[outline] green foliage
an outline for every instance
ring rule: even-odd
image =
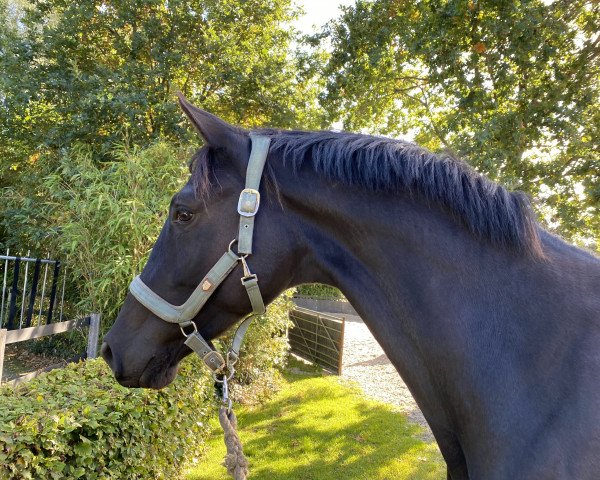
[[[205,372],[198,358],[185,361],[176,382],[162,391],[123,388],[117,385],[107,365],[101,360],[88,361],[53,371],[16,388],[5,387],[0,390],[0,477],[7,479],[42,478],[46,479],[147,478],[177,478],[182,464],[201,450],[207,432],[206,423],[214,408],[212,401],[212,383],[207,375],[200,376],[199,372]]]
[[[59,169],[43,177],[33,176],[26,190],[15,188],[5,189],[4,221],[10,233],[9,246],[27,245],[35,251],[42,252],[49,251],[54,258],[68,259],[70,285],[67,294],[67,299],[75,303],[80,313],[101,312],[106,319],[114,318],[126,293],[129,282],[142,268],[164,221],[171,197],[188,177],[186,165],[191,152],[163,143],[158,143],[146,149],[117,149],[114,154],[118,160],[97,166],[88,147],[76,147],[59,159]]]
[[[104,318],[103,329],[107,330],[116,316],[131,280],[142,269],[167,214],[171,197],[188,177],[187,162],[191,153],[186,149],[161,142],[144,149],[120,149],[114,154],[119,160],[96,165],[88,148],[76,147],[59,159],[60,169],[41,177],[32,176],[29,182],[33,196],[24,196],[18,188],[5,188],[6,225],[11,231],[9,247],[26,244],[39,251],[46,249],[56,258],[68,258],[69,280],[66,298],[70,318],[79,313],[100,312]],[[275,368],[281,366],[288,348],[286,335],[288,323],[289,293],[276,300],[268,308],[267,314],[256,318],[246,337],[236,378],[240,386],[235,388],[237,400],[252,401],[249,397],[260,398],[275,386]],[[86,339],[76,332],[68,336],[54,336],[35,345],[38,351],[67,351],[67,345],[75,339],[82,343]]]
[[[289,346],[287,339],[287,330],[291,323],[289,319],[289,311],[292,307],[291,292],[287,290],[267,307],[266,314],[256,317],[245,338],[245,342],[242,347],[240,364],[242,368],[238,368],[238,379],[244,383],[251,383],[267,369],[280,368],[284,366]]]
[[[187,164],[191,152],[162,142],[145,149],[120,150],[115,153],[119,161],[105,163],[99,166],[94,163],[88,148],[76,148],[60,159],[60,170],[41,178],[31,179],[34,198],[23,197],[16,188],[5,189],[6,207],[6,225],[11,227],[12,247],[26,243],[39,251],[46,247],[57,258],[68,258],[70,285],[67,291],[67,301],[76,306],[71,311],[80,313],[101,312],[104,318],[104,328],[109,327],[119,310],[121,301],[125,298],[129,282],[143,267],[167,215],[170,199],[188,177]],[[255,319],[242,350],[243,358],[238,378],[242,384],[249,384],[264,372],[281,365],[287,349],[287,340],[284,335],[288,324],[289,294],[285,294],[269,306],[267,314]]]
[[[292,307],[291,296],[291,291],[286,291],[271,303],[267,308],[266,314],[254,318],[245,338],[240,354],[240,359],[236,366],[235,383],[231,389],[232,397],[237,401],[247,404],[256,404],[268,397],[272,393],[278,389],[278,370],[284,366],[289,348],[289,343],[287,337],[287,330],[291,323],[289,319],[289,311]],[[221,341],[224,351],[230,344],[235,330],[231,330]]]
[[[297,15],[289,0],[188,0],[156,1],[109,0],[100,3],[89,0],[73,3],[60,0],[33,0],[15,14],[16,2],[0,2],[0,96],[2,103],[0,110],[0,182],[13,183],[14,172],[28,167],[28,159],[46,150],[67,147],[76,142],[88,144],[97,158],[110,159],[115,143],[146,146],[159,137],[179,140],[190,136],[174,99],[175,92],[181,91],[203,107],[235,123],[252,126],[268,123],[282,127],[314,124],[320,118],[316,97],[319,86],[306,54],[291,56],[292,41],[300,42],[288,24]]]
[[[421,480],[438,480],[446,478],[446,466],[435,442],[420,440],[421,428],[408,420],[405,414],[395,411],[388,405],[366,399],[362,393],[331,375],[324,376],[295,361],[292,365],[296,374],[286,373],[281,391],[267,404],[238,410],[239,430],[250,464],[251,478],[257,480],[305,480],[309,479],[380,480],[400,479]],[[214,424],[214,432],[207,444],[207,453],[200,463],[187,472],[186,480],[226,480],[227,476],[219,462],[225,452],[219,425]]]
[[[328,285],[320,284],[305,284],[297,287],[296,292],[301,295],[311,296],[315,297],[338,298],[343,298],[342,292],[338,289],[334,287]]]
[[[117,385],[107,365],[101,360],[69,365],[65,369],[55,370],[15,389],[7,387],[0,390],[0,478],[14,479],[29,478],[176,478],[183,462],[197,455],[203,448],[207,417],[215,413],[212,397],[212,382],[205,365],[193,355],[184,361],[174,384],[161,391],[123,388]],[[270,305],[266,314],[255,319],[246,336],[232,389],[234,400],[248,404],[255,404],[271,396],[279,387],[277,368],[283,366],[288,349],[287,337],[289,293],[282,296]],[[231,336],[220,341],[224,350]]]
[[[469,1],[430,0],[418,2],[399,2],[395,0],[359,1],[328,28],[333,51],[325,73],[328,82],[327,93],[324,99],[331,121],[342,120],[347,129],[363,129],[391,135],[413,134],[418,143],[465,158],[482,172],[512,188],[522,189],[541,199],[539,209],[548,225],[573,240],[600,248],[600,99],[600,46],[597,33],[600,11],[595,2],[587,0],[543,2],[539,0]]]

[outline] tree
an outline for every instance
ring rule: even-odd
[[[199,104],[233,122],[251,126],[269,123],[284,127],[319,119],[315,84],[311,73],[290,53],[295,34],[288,24],[297,15],[289,0],[180,0],[164,1],[116,0],[69,2],[62,0],[32,0],[19,16],[14,16],[14,1],[0,9],[0,69],[3,73],[0,82],[0,155],[7,166],[17,170],[35,161],[40,151],[66,148],[76,142],[92,146],[97,159],[106,159],[115,143],[147,145],[157,138],[180,139],[189,134],[174,100],[175,91],[181,91]]]
[[[323,99],[331,121],[342,120],[345,127],[395,135],[414,133],[417,141],[435,150],[443,150],[466,159],[482,172],[512,188],[522,189],[543,200],[538,206],[548,225],[574,240],[600,248],[600,61],[600,4],[590,0],[558,0],[551,2],[536,0],[428,0],[417,2],[395,0],[359,1],[327,28],[333,49],[326,71],[328,87]]]

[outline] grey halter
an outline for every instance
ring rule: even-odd
[[[172,305],[149,288],[138,275],[131,283],[129,289],[132,295],[151,312],[166,322],[178,324],[186,338],[185,344],[197,353],[214,373],[223,373],[227,367],[226,377],[233,375],[233,366],[237,360],[243,339],[253,317],[265,313],[265,308],[258,284],[257,276],[250,271],[246,259],[252,252],[252,244],[255,216],[259,208],[260,202],[259,186],[269,148],[270,137],[256,135],[250,135],[252,146],[246,174],[245,188],[240,194],[237,211],[240,216],[238,237],[231,242],[227,251],[215,264],[200,282],[186,302],[178,306]],[[241,323],[236,332],[231,346],[225,359],[200,335],[192,319],[196,316],[217,288],[235,268],[238,263],[242,264],[244,274],[240,281],[246,290],[252,306],[252,313]],[[233,253],[232,246],[237,243],[237,253]],[[184,331],[188,327],[192,328],[191,334]]]

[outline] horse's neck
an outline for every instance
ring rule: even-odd
[[[361,188],[329,183],[317,178],[310,182],[296,183],[295,191],[288,195],[286,208],[297,215],[297,235],[308,252],[298,273],[298,282],[318,281],[339,287],[385,346],[400,331],[422,344],[437,332],[445,337],[472,336],[474,327],[481,333],[491,327],[497,335],[507,328],[521,327],[520,320],[526,320],[527,326],[535,328],[537,322],[543,322],[545,330],[552,329],[552,312],[560,314],[563,308],[574,309],[572,302],[564,299],[566,291],[582,288],[581,282],[594,276],[600,282],[600,261],[544,232],[542,239],[548,259],[533,258],[526,253],[497,247],[485,239],[478,239],[439,205],[428,205],[420,198],[407,195],[370,192]],[[439,352],[441,343],[436,340],[431,346]]]
[[[492,422],[498,419],[489,413],[490,402],[510,392],[516,382],[519,388],[527,389],[520,378],[511,377],[513,368],[523,367],[510,363],[517,358],[537,358],[539,346],[568,339],[559,323],[569,316],[570,302],[563,301],[565,285],[561,285],[548,262],[532,259],[525,254],[497,248],[484,240],[479,240],[440,208],[409,197],[378,194],[340,185],[329,186],[316,182],[308,192],[289,196],[288,208],[298,216],[298,235],[306,242],[308,254],[298,274],[298,281],[320,281],[339,287],[359,313],[411,389],[418,403],[432,426],[438,424],[443,429],[466,425],[465,412]],[[519,398],[519,393],[507,398],[507,403]],[[489,434],[493,435],[494,424],[489,423]],[[488,376],[491,368],[496,369],[497,375]],[[499,373],[505,367],[506,375]]]
[[[517,268],[522,258],[518,255],[499,254],[489,245],[474,238],[466,229],[437,207],[430,208],[417,199],[375,193],[339,185],[328,187],[317,184],[310,194],[297,197],[300,218],[298,234],[304,235],[311,251],[306,260],[311,277],[300,281],[322,281],[339,287],[361,315],[392,359],[397,353],[396,342],[400,339],[425,347],[424,342],[434,340],[436,351],[446,342],[435,336],[453,337],[461,326],[457,324],[461,317],[471,315],[470,307],[492,301],[493,293],[509,275],[498,275],[498,269]]]
[[[340,288],[374,330],[396,328],[402,323],[426,320],[429,328],[437,321],[443,326],[455,316],[464,316],[469,305],[490,302],[494,296],[488,292],[502,290],[505,285],[515,283],[513,269],[521,273],[533,262],[524,255],[499,250],[485,241],[480,241],[437,206],[428,207],[421,200],[399,195],[379,194],[339,185],[321,189],[319,185],[301,199],[298,235],[305,236],[310,252],[307,258],[313,278],[301,279],[334,284]],[[319,272],[318,278],[314,278],[314,271]]]

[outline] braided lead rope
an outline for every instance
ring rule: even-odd
[[[219,409],[219,420],[224,432],[224,441],[226,446],[227,452],[224,460],[224,464],[230,476],[235,480],[246,480],[249,474],[249,464],[243,452],[243,448],[237,430],[237,419],[233,411],[224,406]]]

